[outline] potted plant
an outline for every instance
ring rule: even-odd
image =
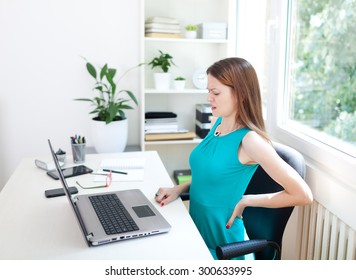
[[[197,33],[198,27],[195,25],[187,25],[185,28],[185,37],[189,39],[193,39],[197,38]]]
[[[88,72],[95,80],[93,91],[97,92],[99,94],[93,98],[77,98],[76,101],[83,101],[90,102],[94,109],[88,113],[96,115],[92,119],[92,138],[95,148],[98,153],[111,152],[122,152],[125,148],[127,143],[128,129],[128,121],[125,114],[125,110],[132,109],[134,108],[128,103],[132,101],[132,102],[138,106],[138,102],[135,96],[130,90],[120,89],[118,85],[121,80],[129,71],[142,65],[140,64],[127,70],[126,72],[117,79],[115,79],[117,69],[109,67],[107,63],[100,68],[96,68],[92,63],[86,61],[86,68]]]
[[[169,68],[173,65],[175,65],[173,61],[173,57],[169,54],[167,53],[163,53],[160,49],[159,51],[160,55],[156,57],[155,57],[147,64],[150,65],[152,69],[158,68],[160,72],[158,72],[154,73],[154,76],[155,88],[159,90],[164,90],[169,89],[171,80],[171,76],[169,72]]]
[[[186,79],[184,77],[180,76],[179,76],[175,78],[174,81],[174,89],[179,90],[183,90],[185,86]]]

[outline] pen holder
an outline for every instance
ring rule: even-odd
[[[86,151],[85,153],[86,145],[85,143],[82,144],[71,144],[72,148],[73,160],[74,163],[81,163],[85,161],[85,157]]]

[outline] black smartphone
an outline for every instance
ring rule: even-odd
[[[64,190],[63,188],[56,188],[58,189],[53,189],[45,190],[45,196],[48,198],[56,197],[60,196],[64,196],[65,195]],[[69,187],[69,191],[71,194],[75,194],[78,193],[78,189],[75,187]]]
[[[67,178],[85,174],[93,172],[93,170],[88,167],[83,165],[78,165],[80,166],[76,166],[62,169],[63,174],[65,178]],[[48,171],[47,174],[48,175],[53,178],[53,179],[58,180],[59,178],[57,170],[50,170],[52,171]]]

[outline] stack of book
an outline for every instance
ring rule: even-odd
[[[161,17],[153,16],[154,17],[149,17],[146,19],[145,26],[145,36],[148,37],[174,38],[180,38],[181,36],[180,24],[179,23],[175,18]]]
[[[168,133],[173,133],[178,131],[178,123],[177,116],[175,113],[169,112],[147,112],[145,115],[145,133],[147,134]]]
[[[183,129],[179,129],[178,124],[177,115],[172,112],[147,112],[145,115],[145,140],[148,141],[173,140],[179,140],[192,139],[197,135],[193,132],[190,132]]]

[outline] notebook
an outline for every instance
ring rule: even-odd
[[[91,194],[72,196],[69,191],[67,183],[62,172],[57,158],[52,147],[50,140],[48,140],[49,145],[53,159],[66,195],[73,210],[88,246],[95,246],[128,239],[148,236],[168,232],[171,226],[139,189],[133,189],[120,191]],[[101,211],[102,206],[107,205],[118,205],[122,212],[121,216],[117,217],[114,225],[107,225],[110,216],[114,216],[112,208],[110,213]]]
[[[99,167],[95,173],[98,174],[107,174],[106,170],[118,170],[126,174],[112,173],[112,181],[143,181],[144,179],[145,162],[145,158],[136,157],[138,158],[130,158],[108,159],[103,159],[101,162]],[[100,176],[95,176],[94,181],[99,182],[105,182],[107,177],[98,175]]]

